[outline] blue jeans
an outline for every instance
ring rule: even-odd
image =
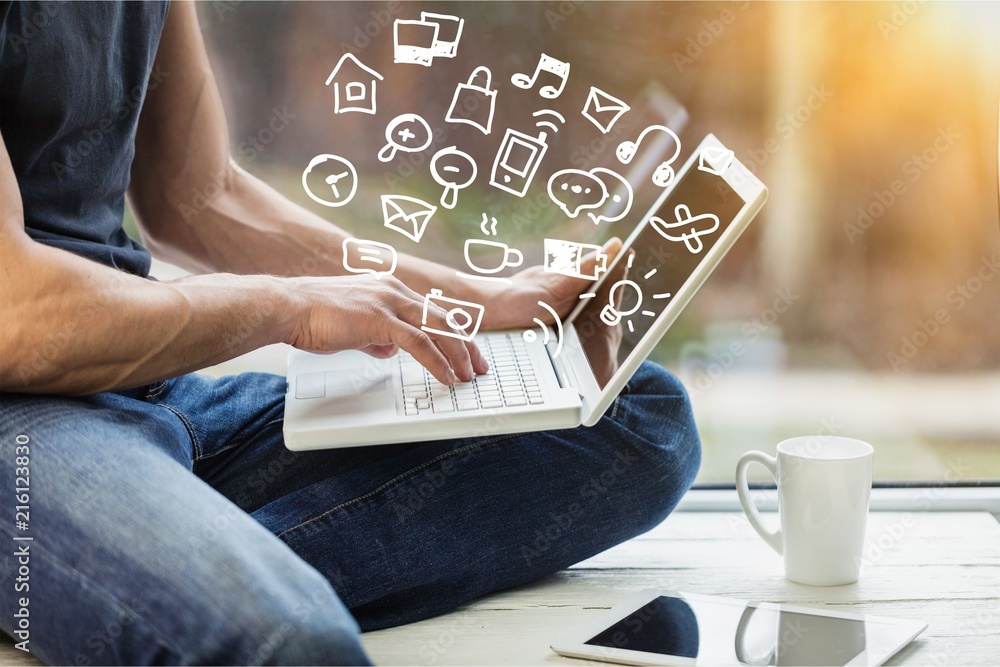
[[[595,427],[538,433],[297,453],[284,449],[282,438],[284,377],[250,373],[218,379],[191,374],[141,389],[78,398],[0,394],[0,464],[5,492],[0,507],[0,628],[20,641],[27,625],[28,648],[45,662],[65,664],[368,664],[358,631],[390,627],[441,614],[481,596],[546,576],[652,528],[666,517],[692,482],[700,461],[700,447],[687,396],[680,383],[660,367],[646,363]],[[29,489],[15,503],[16,486]]]

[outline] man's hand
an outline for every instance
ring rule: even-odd
[[[537,304],[540,300],[552,307],[561,317],[565,317],[578,303],[580,294],[592,290],[594,283],[583,279],[545,272],[543,266],[533,266],[512,276],[512,284],[501,288],[491,287],[481,288],[489,291],[485,294],[470,296],[470,300],[485,305],[484,329],[499,330],[528,327],[533,325],[532,319],[537,317],[547,324],[553,323],[551,315]],[[608,257],[608,266],[612,263],[622,247],[621,239],[613,238],[601,249]],[[581,262],[581,272],[590,273],[597,264],[597,253],[590,253]]]
[[[392,357],[400,348],[408,352],[440,381],[447,384],[472,380],[474,375],[488,372],[488,364],[474,343],[422,330],[424,309],[424,298],[393,277],[350,276],[333,278],[294,278],[285,280],[290,286],[297,321],[286,343],[301,349],[323,352],[357,349],[379,358]],[[428,309],[427,327],[445,331],[452,329],[446,322],[446,312],[432,303]]]

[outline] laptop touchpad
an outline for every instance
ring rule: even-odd
[[[387,391],[392,386],[388,381],[390,377],[385,363],[381,359],[375,362],[355,367],[347,367],[325,373],[325,396],[329,398],[344,397]]]

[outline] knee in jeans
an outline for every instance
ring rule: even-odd
[[[295,602],[261,599],[259,603],[241,605],[235,609],[226,630],[218,634],[210,646],[203,647],[204,655],[196,655],[192,662],[206,664],[289,665],[353,665],[370,663],[360,643],[358,625],[330,590],[318,590],[312,595]]]

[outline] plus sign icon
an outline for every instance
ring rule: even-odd
[[[386,126],[385,135],[387,143],[378,154],[378,159],[383,162],[390,162],[399,151],[412,153],[422,151],[430,145],[432,138],[431,130],[427,122],[420,115],[408,113],[396,117]]]

